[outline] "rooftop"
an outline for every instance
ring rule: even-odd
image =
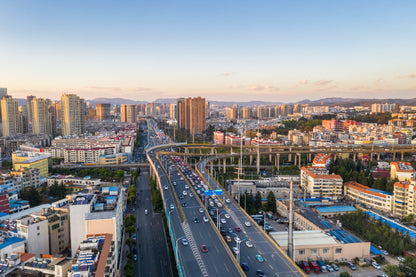
[[[294,231],[293,234],[294,245],[296,245],[296,249],[301,246],[314,245],[322,245],[337,244],[337,241],[331,236],[321,231]],[[282,247],[288,247],[288,236],[287,232],[271,232],[269,233],[276,242]]]
[[[317,207],[318,212],[323,213],[330,213],[343,212],[347,212],[356,211],[357,209],[351,206],[328,206],[324,207]]]

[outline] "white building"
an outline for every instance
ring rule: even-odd
[[[343,181],[341,175],[330,174],[326,168],[318,167],[311,167],[305,166],[301,168],[301,187],[309,193],[312,198],[327,197],[334,199],[342,198],[342,193]]]
[[[18,234],[25,238],[27,243],[27,250],[26,248],[27,253],[40,254],[49,253],[49,246],[48,225],[48,221],[37,218],[31,216],[27,216],[17,220],[17,228]]]

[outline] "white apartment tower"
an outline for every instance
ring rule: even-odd
[[[63,94],[61,97],[62,126],[62,135],[64,136],[77,135],[81,134],[85,132],[85,101],[81,98],[74,94]]]

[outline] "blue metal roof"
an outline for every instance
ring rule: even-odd
[[[386,192],[381,190],[370,188],[372,189],[368,189],[368,191],[370,191],[382,194],[389,195],[393,195],[393,193]]]
[[[7,238],[0,246],[0,249],[2,249],[12,244],[19,242],[24,241],[24,239],[17,237],[9,237],[11,238]]]
[[[356,208],[355,208],[351,206],[329,206],[325,207],[317,207],[316,209],[321,213],[339,212],[343,212],[356,211]]]

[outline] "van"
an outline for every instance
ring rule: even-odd
[[[305,272],[306,273],[310,273],[311,269],[308,263],[309,262],[303,261],[302,264],[303,269]]]
[[[322,273],[326,273],[327,272],[327,268],[325,263],[321,260],[318,260],[317,263],[320,268],[320,269]]]
[[[311,268],[313,269],[316,274],[319,274],[320,273],[320,269],[317,263],[313,261],[313,262],[310,263]]]

